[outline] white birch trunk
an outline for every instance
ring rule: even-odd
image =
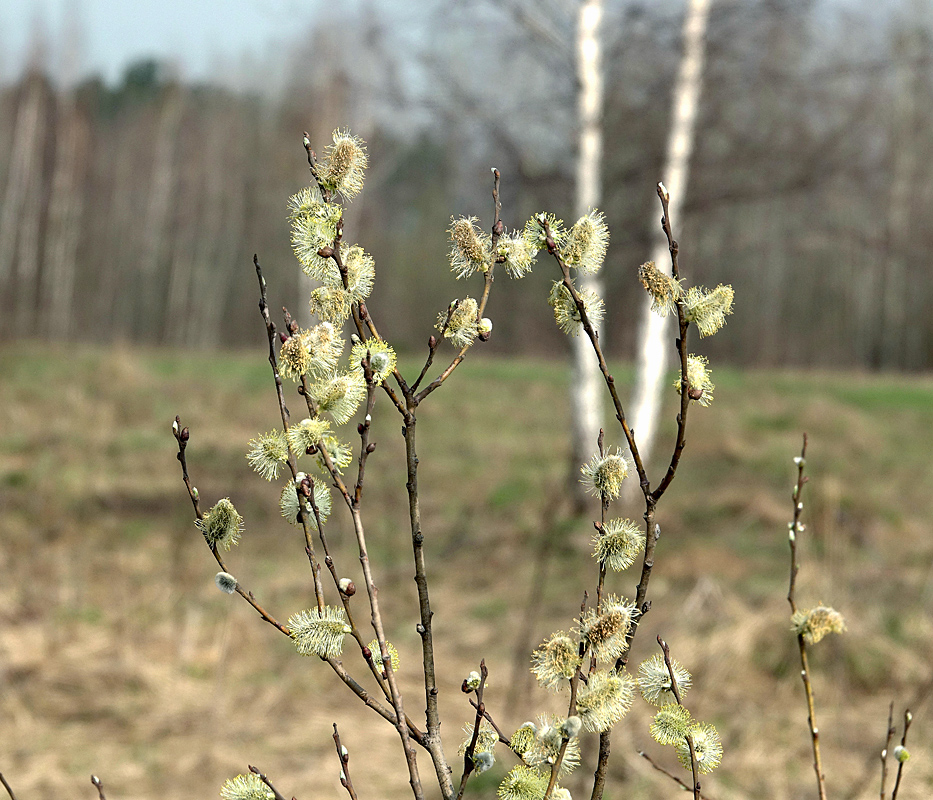
[[[687,186],[704,62],[706,32],[711,0],[689,0],[683,28],[683,51],[673,94],[673,110],[662,179],[670,195],[669,213],[676,232],[682,225],[681,213]],[[660,317],[650,311],[650,299],[645,300],[640,338],[637,375],[630,417],[640,456],[647,464],[653,448],[665,382],[665,374],[669,352],[673,350],[670,319]],[[660,269],[670,275],[670,257],[667,242],[658,223],[651,258]],[[629,498],[638,489],[637,482],[631,481],[627,489]]]
[[[576,216],[583,216],[601,202],[603,78],[599,34],[603,16],[603,0],[582,0],[578,15],[576,57],[579,90],[578,107],[580,126],[576,189]],[[580,483],[576,480],[578,468],[596,452],[598,435],[602,422],[602,379],[589,337],[582,334],[573,338],[573,365],[570,389],[572,448],[572,479],[578,506],[587,499]],[[594,274],[581,277],[579,287],[601,294],[601,282]]]

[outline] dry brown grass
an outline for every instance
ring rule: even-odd
[[[244,458],[246,440],[276,423],[275,402],[262,352],[242,356],[84,350],[68,352],[21,346],[0,352],[0,768],[21,799],[95,796],[87,776],[99,773],[111,799],[215,797],[223,780],[257,763],[289,797],[341,796],[329,724],[339,721],[360,797],[405,797],[407,779],[393,730],[365,709],[316,660],[298,658],[287,640],[213,585],[214,566],[195,529],[179,477],[170,427],[175,412],[192,428],[188,465],[206,503],[229,494],[248,521],[243,544],[228,560],[231,570],[280,619],[309,604],[310,586],[301,541],[277,515],[275,491],[250,472]],[[802,429],[811,435],[806,537],[798,595],[802,603],[825,601],[845,612],[851,632],[814,648],[815,688],[831,798],[877,797],[877,760],[890,699],[911,704],[915,717],[904,800],[933,797],[933,754],[929,718],[933,652],[933,469],[929,455],[933,425],[933,381],[924,378],[719,372],[714,407],[693,414],[682,471],[659,510],[662,537],[650,594],[654,604],[635,642],[634,663],[651,654],[659,632],[696,677],[687,705],[720,728],[727,749],[722,768],[703,782],[709,797],[790,800],[814,795],[804,704],[785,597],[792,463]],[[454,761],[460,726],[471,716],[458,684],[483,656],[491,668],[487,704],[509,730],[541,710],[559,710],[555,700],[529,685],[525,646],[568,624],[594,574],[588,547],[591,524],[546,517],[545,502],[563,481],[567,448],[562,368],[556,364],[473,360],[423,408],[419,424],[425,521],[435,608],[445,741]],[[384,403],[378,416],[366,503],[370,546],[393,641],[403,654],[402,681],[408,710],[419,717],[418,638],[397,419]],[[680,767],[646,734],[650,709],[639,703],[614,734],[609,798],[661,798],[680,793],[635,754],[642,747],[676,770]],[[345,525],[336,513],[331,533],[344,572],[355,578],[358,567]],[[546,564],[543,593],[531,631],[522,622],[530,586],[539,564]],[[499,765],[474,786],[475,796],[493,796]],[[624,574],[613,589],[631,593],[637,578]]]

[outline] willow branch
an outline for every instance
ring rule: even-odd
[[[11,800],[16,800],[16,798],[12,788],[5,778],[1,772],[0,774],[0,783],[2,783],[9,796]]]
[[[812,746],[814,771],[816,776],[820,800],[826,800],[825,779],[823,772],[818,729],[816,722],[814,696],[809,665],[806,641],[803,633],[798,633],[797,637],[801,663],[801,677],[804,687],[808,711],[808,723]],[[800,568],[797,559],[797,538],[803,527],[800,522],[803,505],[801,498],[803,487],[807,481],[804,474],[807,437],[804,433],[801,454],[795,460],[798,470],[798,476],[793,493],[794,513],[790,526],[789,541],[791,557],[789,588],[787,598],[794,614],[797,610],[795,598],[796,578]]]
[[[882,767],[881,774],[880,800],[885,800],[885,791],[887,775],[887,759],[889,752],[891,742],[896,732],[893,722],[893,713],[894,701],[890,702],[887,724],[886,739],[885,744],[881,752],[880,758]]]
[[[249,771],[254,774],[272,791],[275,800],[286,800],[286,798],[274,787],[265,774],[262,773],[256,766],[248,765]]]
[[[683,706],[682,699],[670,655],[669,647],[659,634],[657,638],[658,643],[662,650],[666,667],[671,680],[671,690],[678,705]],[[688,745],[690,756],[693,782],[692,791],[694,795],[694,800],[700,800],[701,796],[700,789],[698,766],[692,734],[684,737]]]
[[[895,785],[892,791],[891,800],[896,800],[900,786],[904,767],[906,759],[898,759],[898,769],[895,781]],[[908,708],[904,714],[904,726],[901,741],[901,747],[906,747],[907,734],[912,720],[912,715]]]
[[[97,788],[99,796],[99,800],[106,800],[106,798],[103,789],[102,783],[98,776],[92,774],[90,779],[92,784]]]
[[[474,768],[474,754],[480,731],[482,721],[485,717],[485,706],[483,700],[485,683],[489,673],[483,658],[480,663],[480,682],[476,690],[476,701],[472,703],[476,711],[472,736],[464,755],[464,766],[458,791],[456,796],[457,800],[462,798],[469,778]],[[469,690],[464,681],[464,692]]]
[[[494,185],[492,193],[494,204],[494,222],[492,227],[490,245],[490,261],[488,269],[484,272],[484,284],[483,291],[477,306],[477,321],[482,319],[488,300],[494,278],[494,270],[496,262],[496,253],[499,239],[504,232],[504,226],[500,218],[501,204],[499,196],[500,174],[497,169],[493,169]],[[415,396],[415,405],[419,404],[430,394],[441,386],[459,365],[474,342],[470,342],[462,347],[455,357],[443,372]],[[433,359],[433,353],[429,354]]]
[[[622,403],[616,390],[614,378],[610,373],[599,342],[599,337],[587,313],[584,302],[571,279],[569,267],[561,256],[549,225],[546,219],[543,224],[548,252],[554,257],[560,268],[564,285],[570,293],[578,312],[583,330],[590,340],[598,359],[599,368],[609,391],[617,418],[621,426],[628,445],[631,452],[642,490],[647,499],[650,495],[650,488],[647,474],[636,444],[633,433],[628,424]]]
[[[352,800],[357,800],[357,796],[352,783],[349,770],[349,753],[345,747],[341,744],[337,724],[333,723],[334,732],[333,737],[337,753],[341,766],[340,780],[341,784],[347,791]]]
[[[679,334],[676,345],[680,359],[681,375],[680,410],[677,416],[677,434],[671,459],[667,472],[651,495],[652,500],[656,503],[672,482],[681,458],[685,444],[687,414],[691,398],[687,369],[687,361],[688,355],[686,341],[688,325],[682,300],[678,300],[676,304],[678,318]],[[679,269],[678,260],[679,246],[673,237],[669,214],[669,194],[659,182],[657,189],[662,206],[662,227],[667,238],[671,257],[673,279],[679,281]]]
[[[691,791],[691,787],[685,782],[662,766],[658,764],[644,751],[639,751],[639,755],[645,759],[655,769],[668,777],[687,791]],[[701,794],[700,797],[704,800],[710,800],[706,795]]]
[[[278,368],[276,349],[276,327],[270,316],[267,298],[267,287],[257,255],[254,254],[253,261],[256,271],[260,289],[259,309],[266,328],[269,347],[268,359],[274,379],[283,432],[287,434],[289,426],[290,413],[285,403],[282,378]],[[308,522],[303,515],[299,515],[303,531],[306,547],[312,550],[310,557],[313,583],[316,601],[319,611],[323,611],[324,605],[323,587],[320,576],[320,566],[314,554],[314,545]],[[296,457],[289,446],[287,464],[294,484],[298,474]],[[297,323],[293,323],[286,310],[286,323],[290,333],[297,331]],[[300,509],[302,496],[300,487],[294,485]]]

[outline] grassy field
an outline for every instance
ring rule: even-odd
[[[277,408],[265,355],[48,349],[34,344],[0,349],[0,768],[22,800],[97,796],[87,777],[101,775],[110,800],[216,797],[223,780],[257,764],[287,797],[342,796],[330,725],[338,720],[360,798],[405,797],[407,779],[394,730],[359,704],[320,661],[298,657],[290,643],[237,598],[220,594],[212,582],[217,568],[198,533],[180,477],[170,425],[176,413],[191,430],[188,468],[206,506],[229,495],[247,520],[242,545],[227,558],[230,569],[279,620],[312,604],[302,537],[278,516],[277,492],[249,469],[244,457],[247,439],[276,426]],[[718,370],[715,404],[692,410],[683,465],[658,511],[662,533],[649,595],[654,603],[635,642],[633,664],[654,653],[659,632],[695,677],[688,706],[720,729],[726,749],[722,767],[702,782],[707,797],[788,800],[815,796],[804,700],[786,596],[793,459],[805,429],[811,436],[799,602],[832,604],[846,615],[849,632],[812,648],[817,711],[831,798],[875,798],[889,701],[914,711],[903,800],[933,797],[933,613],[933,379],[917,377]],[[528,652],[552,630],[569,627],[585,588],[594,586],[591,519],[570,519],[558,498],[568,474],[564,367],[559,363],[489,360],[477,355],[422,407],[419,418],[423,519],[433,596],[445,743],[454,762],[462,725],[473,715],[458,685],[483,657],[490,668],[487,706],[509,733],[537,713],[561,710],[557,698],[532,686]],[[369,463],[364,516],[391,639],[402,655],[401,680],[410,715],[421,719],[420,651],[398,415],[382,397],[374,416],[376,451]],[[640,700],[614,733],[610,800],[684,796],[637,754],[640,748],[687,778],[671,754],[648,736],[649,708]],[[358,579],[359,566],[347,520],[337,510],[329,526],[339,572]],[[495,768],[472,785],[473,796],[489,797],[510,762],[503,752]],[[610,590],[631,596],[638,576],[633,571],[611,578]],[[660,449],[665,456],[674,426],[669,419]],[[421,757],[422,776],[431,785],[430,761]],[[618,430],[608,427],[607,442],[621,445]],[[565,784],[581,799],[583,780]],[[347,667],[362,672],[348,648]],[[638,518],[640,508],[617,511]]]

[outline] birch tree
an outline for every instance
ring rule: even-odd
[[[576,67],[578,82],[578,112],[580,120],[576,182],[576,216],[582,216],[601,202],[602,122],[604,80],[599,36],[604,12],[603,0],[582,0],[578,8],[576,51]],[[598,365],[591,357],[591,343],[582,337],[576,337],[572,339],[573,367],[570,392],[572,437],[571,471],[575,505],[582,510],[588,499],[582,485],[575,479],[578,465],[585,463],[595,450],[602,421],[601,380]],[[582,276],[581,289],[601,294],[601,282],[596,275]]]
[[[687,187],[705,56],[705,43],[711,0],[689,0],[683,27],[683,51],[672,97],[673,110],[667,143],[663,180],[670,195],[669,216],[675,226],[680,226],[682,210]],[[656,433],[668,356],[670,327],[668,320],[651,312],[649,303],[644,304],[638,354],[637,377],[632,406],[633,426],[642,460],[649,460]],[[657,225],[657,232],[651,258],[658,268],[670,274],[669,244]],[[638,486],[628,486],[630,499],[637,490]]]

